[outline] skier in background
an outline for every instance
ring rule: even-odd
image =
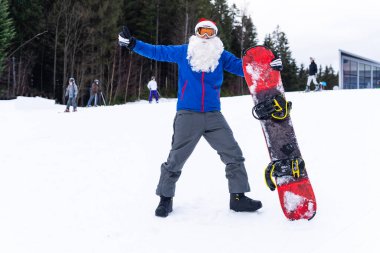
[[[75,112],[77,111],[77,107],[76,98],[78,94],[78,88],[75,82],[75,79],[71,77],[69,80],[69,85],[67,86],[65,96],[68,97],[67,104],[65,112],[70,112],[70,106],[73,106],[73,111]]]
[[[176,184],[181,174],[182,168],[202,136],[206,139],[209,144],[216,150],[225,166],[225,174],[228,181],[230,196],[230,209],[239,212],[253,212],[263,207],[260,201],[249,198],[244,193],[250,191],[247,173],[244,164],[244,158],[241,150],[233,135],[232,131],[220,110],[220,91],[223,80],[223,71],[225,70],[233,74],[243,77],[242,61],[231,53],[225,50],[222,42],[217,35],[218,29],[214,22],[206,19],[200,19],[195,27],[195,35],[191,36],[188,44],[172,46],[153,45],[145,43],[131,36],[128,28],[124,26],[123,31],[119,33],[119,45],[126,47],[141,55],[154,60],[170,62],[178,64],[178,89],[177,112],[174,119],[174,131],[172,139],[172,146],[167,161],[161,165],[161,173],[156,193],[160,198],[159,204],[155,211],[155,216],[166,217],[172,211],[172,207]],[[280,59],[276,59],[271,63],[272,69],[282,70],[282,63]]]
[[[87,107],[90,107],[93,100],[94,100],[94,106],[96,107],[98,102],[99,96],[98,98],[99,88],[99,80],[95,79],[92,84],[90,90],[90,97],[87,104]]]
[[[315,86],[315,91],[319,91],[320,90],[320,86],[316,79],[316,75],[318,71],[317,66],[315,62],[313,57],[310,57],[310,60],[311,62],[309,66],[309,74],[306,87],[305,92],[309,92],[310,90],[310,85],[312,80]]]
[[[158,103],[159,97],[157,89],[157,81],[156,83],[155,78],[153,75],[151,79],[148,83],[147,86],[150,91],[149,98],[149,103],[153,102],[152,101],[153,95],[156,101],[156,103]]]

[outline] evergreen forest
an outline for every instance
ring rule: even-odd
[[[38,96],[54,99],[59,103],[65,103],[65,91],[69,77],[74,77],[79,88],[78,105],[85,106],[89,96],[89,88],[94,79],[100,80],[102,92],[108,104],[121,104],[147,98],[149,92],[146,85],[153,74],[157,79],[161,97],[177,97],[177,65],[175,64],[150,60],[119,46],[117,38],[124,24],[128,26],[133,36],[145,42],[158,45],[173,45],[187,43],[190,36],[194,34],[194,28],[199,18],[204,17],[215,21],[219,30],[218,34],[224,43],[225,49],[240,57],[243,49],[259,44],[256,27],[251,16],[238,9],[235,5],[229,6],[225,0],[103,0],[0,0],[0,99],[9,99],[18,96]],[[283,62],[282,80],[286,91],[304,90],[309,66],[298,65],[292,55],[291,47],[285,32],[278,26],[270,33],[266,34],[263,44],[274,50]],[[244,79],[225,72],[221,96],[231,96],[249,94]],[[338,84],[338,75],[331,66],[319,66],[318,79],[327,82],[327,90]]]

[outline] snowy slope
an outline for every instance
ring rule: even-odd
[[[97,253],[214,252],[222,253],[243,252],[367,252],[380,252],[377,232],[380,222],[377,215],[380,211],[378,181],[380,175],[378,158],[380,138],[377,108],[380,100],[380,90],[352,90],[348,91],[326,91],[318,93],[286,93],[287,99],[293,102],[292,118],[299,143],[318,200],[318,213],[312,221],[288,222],[281,212],[276,193],[268,190],[263,179],[263,171],[269,159],[260,124],[251,115],[252,100],[249,96],[222,98],[222,111],[230,125],[244,153],[252,191],[248,196],[262,200],[264,206],[258,213],[236,213],[228,209],[229,196],[223,165],[215,151],[202,139],[185,166],[177,187],[173,213],[165,219],[154,217],[154,210],[159,200],[155,193],[161,163],[166,160],[170,146],[176,99],[163,100],[158,104],[149,104],[145,101],[118,106],[91,108],[79,108],[77,113],[61,113],[65,107],[47,99],[19,97],[16,101],[0,101],[0,253]]]

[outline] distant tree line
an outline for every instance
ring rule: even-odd
[[[7,98],[17,96],[41,96],[55,99],[61,103],[65,102],[64,92],[69,78],[75,77],[79,90],[78,105],[85,105],[88,98],[88,91],[92,80],[99,79],[104,96],[109,104],[118,104],[146,98],[148,91],[145,85],[153,74],[158,81],[160,94],[165,97],[175,97],[177,92],[177,65],[169,63],[152,61],[118,46],[117,36],[122,26],[126,23],[135,37],[149,43],[166,45],[187,43],[190,36],[194,34],[194,27],[199,17],[206,17],[216,22],[219,29],[219,35],[224,43],[225,48],[240,57],[242,50],[258,44],[257,32],[251,17],[233,5],[229,7],[226,0],[117,0],[109,1],[95,0],[0,0],[0,97]],[[303,90],[307,77],[307,69],[304,65],[298,66],[292,55],[286,35],[278,26],[274,32],[266,35],[264,44],[276,51],[283,61],[284,67],[282,74],[284,86],[287,91]],[[249,94],[244,79],[226,73],[221,96]],[[338,83],[337,74],[332,67],[320,67],[319,79],[327,82],[330,88]]]

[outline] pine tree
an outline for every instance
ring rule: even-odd
[[[273,40],[271,35],[269,34],[267,34],[264,39],[263,45],[267,47],[273,51],[274,49],[275,51],[275,42]]]
[[[4,61],[6,57],[8,54],[7,50],[11,42],[15,35],[12,19],[9,16],[9,10],[8,1],[4,0],[0,0],[0,76],[4,67]]]
[[[298,68],[295,59],[292,58],[292,53],[290,49],[288,40],[286,34],[282,31],[281,31],[279,26],[277,26],[275,31],[272,33],[271,37],[267,36],[264,42],[270,48],[274,51],[277,56],[281,58],[283,65],[283,70],[281,74],[284,87],[286,91],[293,91],[298,89],[297,84],[298,83],[297,76]]]
[[[83,57],[82,57],[86,67],[85,72],[88,73],[83,80],[85,83],[90,84],[93,79],[100,79],[103,84],[107,82],[106,74],[109,74],[111,67],[111,61],[115,46],[115,36],[120,30],[118,24],[122,8],[122,1],[117,1],[87,0],[84,4],[86,7],[87,12],[83,20],[84,23],[90,22],[91,26],[86,26],[86,28],[83,32]]]
[[[243,30],[244,38],[243,44],[243,48],[248,48],[254,46],[255,46],[258,44],[258,40],[257,35],[258,37],[256,26],[254,25],[252,20],[250,16],[243,16],[243,26],[245,29]]]
[[[257,35],[256,28],[252,21],[251,17],[245,15],[244,11],[239,10],[236,5],[232,5],[231,9],[232,17],[234,21],[234,26],[231,34],[232,36],[232,42],[230,51],[238,57],[241,57],[244,50],[257,45]],[[233,75],[227,74],[225,75],[231,78],[231,82],[227,83],[223,85],[223,93],[229,95],[237,95],[250,94],[243,78],[237,77]]]
[[[232,43],[231,52],[235,54],[236,56],[240,57],[243,50],[253,46],[256,46],[258,43],[257,33],[255,25],[254,25],[250,16],[246,16],[243,12],[241,15],[239,11],[234,4],[232,7],[235,23],[232,32]]]
[[[47,22],[46,18],[51,6],[52,1],[38,0],[25,0],[21,1],[15,0],[9,0],[9,8],[10,16],[12,17],[15,29],[15,37],[12,44],[12,48],[16,50],[13,55],[14,59],[13,64],[15,71],[12,72],[13,78],[14,92],[18,95],[28,96],[34,94],[38,90],[41,95],[45,95],[42,90],[46,87],[43,80],[48,71],[44,68],[49,68],[50,64],[45,60],[51,55],[47,52],[48,44]]]
[[[326,82],[327,86],[323,88],[325,89],[329,89],[329,90],[333,89],[334,86],[338,85],[338,74],[335,74],[335,72],[331,65],[329,66],[325,66],[324,70],[321,74],[319,78],[319,82],[320,81]]]
[[[298,89],[296,90],[303,90],[305,88],[307,81],[308,76],[308,72],[305,68],[304,64],[301,64],[301,65],[298,72]]]
[[[224,44],[225,48],[230,49],[231,45],[231,41],[232,39],[230,33],[232,31],[233,25],[233,20],[231,16],[232,16],[229,8],[226,2],[226,0],[215,0],[213,4],[213,10],[214,8],[213,16],[208,18],[210,19],[217,23],[218,27],[218,35],[222,40]]]

